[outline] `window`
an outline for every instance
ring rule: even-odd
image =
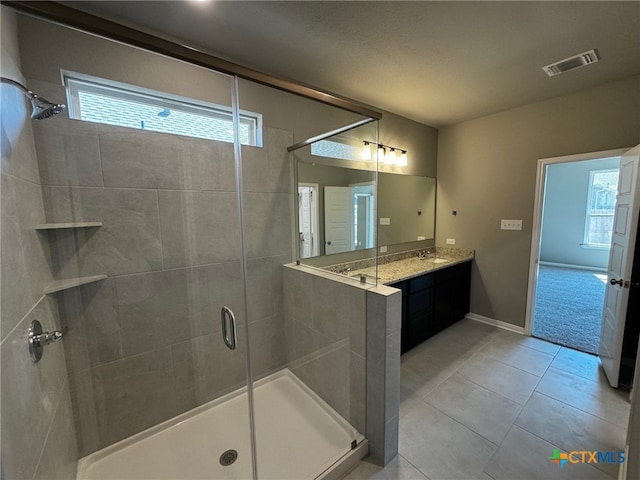
[[[311,154],[317,156],[347,160],[360,160],[360,154],[361,148],[356,147],[343,143],[327,140],[322,140],[311,144]]]
[[[209,103],[134,86],[80,74],[63,72],[64,83],[67,89],[70,117],[75,119],[119,126],[194,137],[226,142],[233,142],[233,119],[231,107]],[[257,146],[261,146],[262,115],[252,112],[240,111],[240,144]]]
[[[587,206],[584,243],[587,246],[599,248],[609,248],[612,238],[612,231],[616,200],[619,170],[615,169],[613,170],[598,170],[590,172],[589,188]]]

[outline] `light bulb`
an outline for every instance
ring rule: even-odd
[[[371,152],[370,143],[365,141],[364,140],[364,145],[362,150],[361,155],[362,160],[366,161],[370,161],[372,157],[371,156]]]
[[[397,164],[401,167],[405,167],[408,165],[407,152],[408,151],[402,150],[399,158]]]
[[[378,145],[377,154],[377,160],[380,164],[384,162],[385,162],[385,149],[382,145]]]
[[[385,163],[389,165],[395,165],[396,163],[396,153],[394,148],[390,148],[390,149],[385,158]]]

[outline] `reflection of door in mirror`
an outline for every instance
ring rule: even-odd
[[[318,184],[299,183],[298,187],[299,237],[299,246],[300,258],[306,258],[313,257],[318,255],[318,207],[317,200]]]
[[[374,185],[373,182],[354,184],[347,187],[337,186],[324,186],[325,243],[325,253],[330,254],[369,248],[373,248],[374,244],[375,211],[374,192]]]
[[[354,223],[353,214],[353,187],[325,186],[324,191],[325,236],[325,253],[330,254],[348,251],[353,243],[353,227]]]

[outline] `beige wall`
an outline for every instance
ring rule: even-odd
[[[456,238],[456,246],[477,250],[472,282],[471,309],[474,313],[524,327],[537,159],[633,146],[640,143],[640,77],[633,77],[573,94],[533,104],[443,128],[438,133],[438,187],[436,243],[443,246],[446,238]],[[523,231],[500,231],[500,219],[523,219]],[[452,215],[452,210],[457,210],[457,216]]]

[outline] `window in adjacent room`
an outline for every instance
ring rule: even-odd
[[[609,248],[612,238],[612,232],[615,209],[617,190],[619,170],[615,169],[608,170],[595,170],[590,172],[584,241],[585,246],[597,248]]]
[[[199,100],[183,97],[86,75],[63,72],[64,81],[67,91],[70,117],[75,119],[171,134],[181,135],[233,143],[233,119],[231,107],[205,102]],[[261,146],[262,115],[246,111],[240,111],[240,128],[239,133],[241,144],[257,146]]]

